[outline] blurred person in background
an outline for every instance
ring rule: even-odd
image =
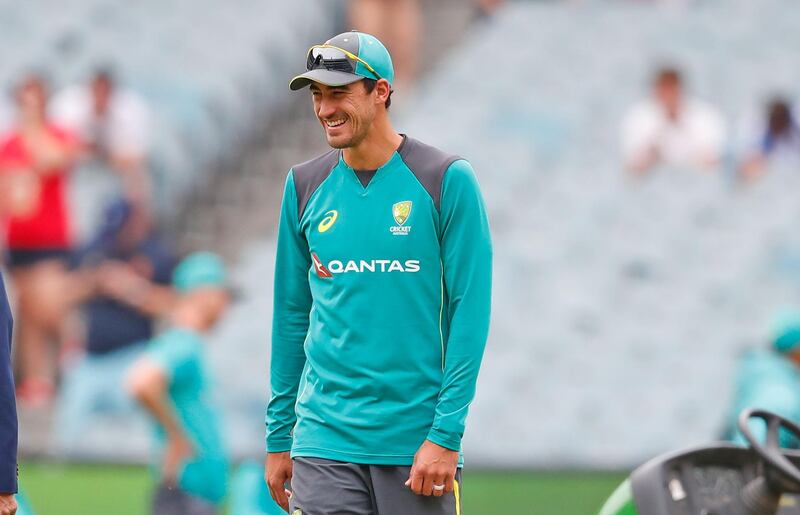
[[[110,67],[104,66],[97,69],[87,85],[70,87],[58,93],[54,98],[51,112],[55,121],[74,131],[80,136],[86,155],[120,174],[126,196],[135,203],[148,204],[151,193],[151,187],[147,162],[150,148],[150,111],[143,98],[131,91],[120,87]]]
[[[773,320],[770,341],[770,348],[760,348],[748,350],[740,359],[736,375],[733,402],[730,410],[726,430],[730,439],[743,445],[748,444],[737,428],[737,419],[740,412],[746,408],[756,407],[770,411],[796,422],[800,422],[800,312],[796,310],[784,310]],[[782,433],[782,445],[797,447],[797,441]],[[755,433],[762,442],[766,434],[764,426],[753,426]]]
[[[188,255],[176,268],[173,283],[181,296],[170,316],[172,327],[151,341],[144,356],[133,365],[127,380],[128,389],[156,422],[156,438],[160,463],[156,472],[159,484],[153,500],[153,515],[215,515],[226,493],[228,463],[219,426],[219,412],[211,402],[210,382],[206,357],[205,336],[225,313],[229,300],[225,267],[218,256],[205,252]]]
[[[352,30],[311,48],[306,57],[306,72],[289,81],[292,91],[308,87],[315,112],[331,151],[292,168],[287,174],[278,229],[270,374],[271,396],[267,409],[267,453],[265,477],[273,497],[284,509],[313,513],[455,515],[460,512],[461,443],[488,334],[491,295],[492,249],[486,209],[471,163],[395,131],[388,113],[394,75],[390,53],[376,37]],[[288,498],[285,484],[290,478],[292,493]]]
[[[645,174],[653,168],[662,165],[679,168],[712,169],[719,165],[724,151],[725,129],[723,118],[715,108],[699,100],[685,96],[682,74],[676,68],[663,68],[656,73],[653,82],[651,97],[632,107],[623,119],[621,136],[624,164],[626,169],[636,174]]]
[[[779,97],[771,100],[767,105],[764,116],[756,125],[748,131],[746,153],[741,167],[741,171],[745,179],[757,179],[771,165],[788,168],[800,168],[800,125],[789,101]]]
[[[282,515],[286,513],[272,498],[264,480],[263,471],[263,465],[260,461],[252,460],[242,462],[231,477],[228,510],[229,515]]]
[[[13,102],[10,101],[5,94],[0,93],[0,141],[4,140],[7,136],[7,133],[13,128],[14,122],[14,110]]]
[[[489,18],[504,4],[506,0],[475,0],[475,4],[478,18]]]
[[[413,86],[418,76],[418,56],[421,48],[422,14],[419,0],[349,0],[349,22],[353,29],[374,35],[383,42],[391,52],[395,69],[395,80],[393,86],[407,93]]]
[[[122,386],[125,369],[144,351],[145,344],[153,337],[156,321],[170,312],[177,297],[170,283],[175,260],[172,252],[162,240],[142,206],[121,197],[110,203],[106,210],[104,225],[94,239],[74,257],[75,270],[70,274],[71,294],[82,315],[82,334],[77,337],[86,353],[73,368],[65,370],[56,426],[62,445],[68,446],[80,440],[94,413],[119,413],[132,411],[135,405]]]
[[[18,489],[17,478],[17,454],[18,426],[13,375],[11,363],[12,329],[12,314],[9,306],[2,275],[0,273],[0,515],[14,515],[17,511],[17,504],[15,498]]]
[[[78,140],[71,132],[51,122],[47,116],[48,89],[41,76],[31,75],[22,80],[16,90],[17,120],[12,131],[0,145],[0,219],[5,219],[6,239],[6,263],[10,272],[17,303],[18,350],[21,368],[21,382],[18,388],[19,401],[32,405],[45,405],[53,395],[54,369],[47,353],[48,339],[57,340],[64,313],[59,289],[72,243],[70,211],[67,204],[67,182],[69,173],[78,153]]]

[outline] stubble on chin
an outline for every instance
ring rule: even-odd
[[[364,141],[368,135],[371,129],[372,123],[360,123],[356,124],[351,118],[349,121],[353,130],[346,138],[337,138],[337,141],[331,140],[326,131],[326,140],[330,147],[338,150],[356,147]],[[323,130],[326,130],[323,123]]]
[[[342,149],[351,148],[356,146],[360,144],[366,137],[366,133],[362,134],[352,134],[346,139],[340,139],[337,141],[333,141],[329,138],[326,137],[328,143],[331,148],[338,149]]]
[[[353,146],[351,141],[350,140],[344,141],[338,141],[340,142],[333,141],[329,138],[327,138],[327,141],[330,147],[334,149],[338,149],[340,150],[352,147]]]
[[[348,142],[340,143],[335,143],[328,140],[328,146],[337,150],[344,150],[344,149],[352,147],[353,145],[352,146],[348,140]]]

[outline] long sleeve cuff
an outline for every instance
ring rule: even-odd
[[[18,467],[16,462],[13,461],[9,463],[3,463],[0,467],[0,493],[7,494],[17,493],[18,489]]]
[[[292,444],[292,437],[270,437],[268,436],[266,440],[266,450],[268,453],[283,452],[287,452],[291,450]]]
[[[445,448],[455,451],[461,451],[461,436],[445,433],[433,427],[429,432],[427,438],[430,441]]]

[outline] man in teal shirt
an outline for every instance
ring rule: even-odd
[[[171,316],[172,327],[151,341],[143,358],[134,364],[128,378],[128,389],[156,421],[157,453],[160,463],[156,470],[159,484],[153,502],[153,515],[214,515],[226,492],[227,459],[218,423],[218,413],[210,401],[209,381],[205,357],[204,334],[213,327],[225,311],[230,297],[225,286],[226,276],[224,265],[218,256],[204,251],[187,256],[175,269],[173,283],[181,296]]]
[[[770,332],[771,348],[756,348],[750,349],[740,357],[737,368],[733,400],[729,414],[726,428],[728,435],[734,442],[744,445],[748,445],[746,440],[738,429],[738,416],[746,408],[758,408],[770,411],[796,422],[800,422],[800,312],[794,309],[784,309],[774,318]],[[761,441],[765,441],[767,427],[759,420],[751,422],[751,430]],[[798,447],[798,440],[787,432],[781,432],[779,441],[783,447]]]
[[[342,34],[308,51],[306,72],[290,81],[291,90],[310,87],[315,111],[332,151],[291,169],[286,180],[278,235],[271,362],[271,397],[267,410],[267,444],[266,479],[275,501],[294,514],[460,514],[459,479],[461,440],[487,338],[490,310],[492,254],[487,214],[472,168],[467,161],[395,132],[388,117],[394,71],[388,51],[375,37],[354,31]],[[291,497],[283,488],[291,478]]]

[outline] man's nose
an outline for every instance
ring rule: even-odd
[[[330,99],[322,98],[320,101],[318,115],[321,118],[326,118],[332,116],[336,111],[336,107],[334,102]]]

